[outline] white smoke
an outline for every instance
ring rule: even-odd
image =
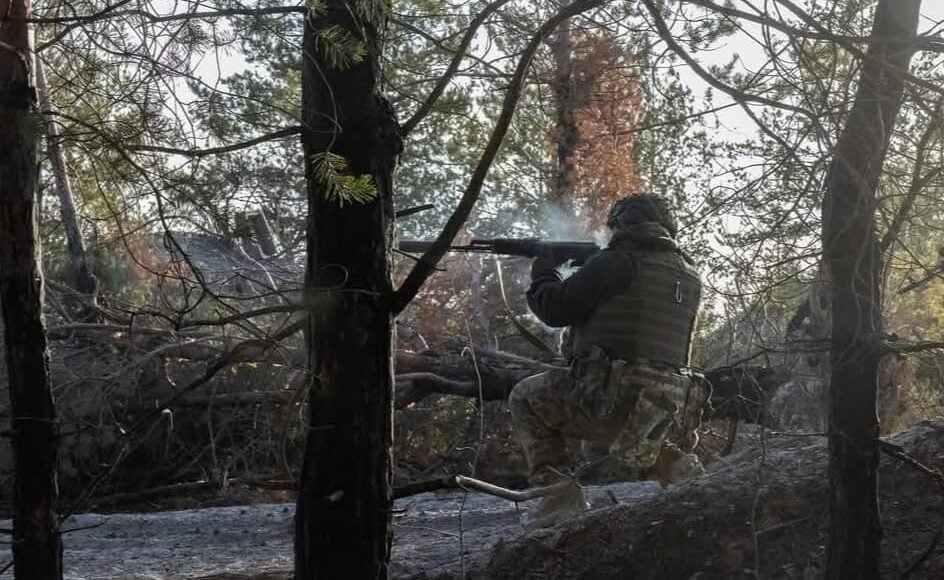
[[[542,230],[546,231],[548,240],[557,241],[569,241],[577,239],[579,217],[575,215],[575,211],[572,205],[568,202],[562,203],[552,202],[548,202],[544,208],[543,225]]]

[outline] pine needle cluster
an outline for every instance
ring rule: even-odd
[[[373,176],[368,174],[354,175],[350,173],[347,160],[342,156],[329,152],[320,152],[311,156],[312,165],[315,179],[323,189],[323,194],[326,201],[337,201],[341,206],[352,203],[368,203],[377,197],[378,191]]]

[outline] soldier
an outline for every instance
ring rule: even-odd
[[[656,462],[665,435],[690,398],[691,378],[679,373],[689,362],[691,339],[701,296],[701,281],[690,260],[676,244],[677,226],[664,199],[644,192],[622,198],[613,205],[607,223],[613,235],[608,246],[585,263],[573,276],[563,280],[557,270],[562,261],[554,256],[538,257],[532,267],[532,283],[527,296],[532,311],[546,324],[556,327],[569,326],[573,341],[572,364],[568,370],[547,372],[524,379],[514,387],[509,400],[515,428],[524,448],[533,486],[544,486],[569,480],[572,484],[545,498],[528,519],[536,526],[552,526],[564,516],[587,507],[581,489],[568,468],[567,438],[584,440],[618,455],[624,466],[639,474]]]

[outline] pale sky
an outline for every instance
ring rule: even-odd
[[[768,57],[762,50],[758,50],[757,42],[743,33],[736,33],[730,37],[726,37],[715,51],[696,53],[696,58],[704,65],[727,63],[735,54],[739,57],[742,70],[756,71],[765,63]],[[919,33],[927,33],[933,29],[944,38],[944,0],[923,0],[921,7],[921,18],[919,22]],[[735,107],[722,112],[720,116],[722,123],[730,136],[741,135],[745,137],[755,134],[756,126],[740,108]],[[707,89],[707,85],[693,72],[686,67],[681,72],[683,80],[698,93]],[[755,10],[744,0],[735,0],[735,7],[750,12]],[[760,26],[744,23],[746,29],[760,38]],[[718,95],[716,90],[716,105],[730,101],[725,95]],[[831,2],[835,0],[817,0],[821,2]]]
[[[923,0],[921,10],[922,20],[919,24],[919,32],[925,32],[937,23],[944,21],[944,0]]]

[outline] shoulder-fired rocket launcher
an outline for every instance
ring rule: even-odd
[[[559,259],[561,263],[569,261],[571,266],[579,266],[602,248],[591,242],[565,241],[546,241],[535,238],[495,238],[491,239],[474,239],[467,245],[457,245],[449,247],[449,252],[482,253],[511,256],[534,257],[549,255]],[[432,241],[401,240],[398,247],[401,252],[421,254],[429,250],[433,243]]]

